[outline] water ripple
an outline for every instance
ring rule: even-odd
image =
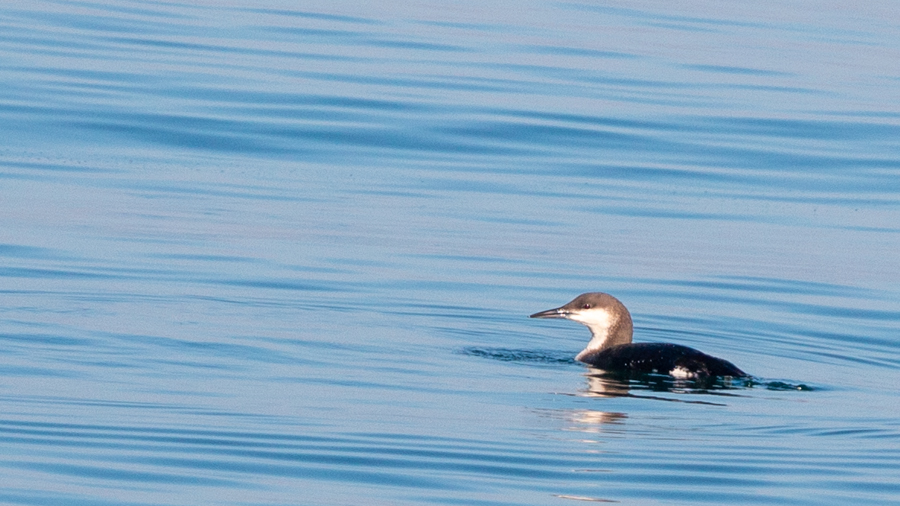
[[[0,282],[0,419],[2,502],[29,504],[523,504],[569,501],[704,504],[885,504],[899,494],[900,434],[896,413],[898,246],[900,242],[900,132],[895,5],[875,0],[856,10],[837,5],[723,5],[712,13],[687,5],[614,7],[576,2],[499,6],[478,4],[274,4],[42,0],[0,6],[0,183]],[[701,385],[660,378],[620,381],[593,374],[572,359],[590,337],[571,321],[535,326],[526,315],[594,289],[617,294],[633,313],[638,341],[678,342],[727,358],[755,375],[746,382]]]

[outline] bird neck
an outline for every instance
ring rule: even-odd
[[[625,315],[624,317],[616,319],[605,324],[585,324],[591,330],[592,338],[585,348],[576,356],[576,360],[579,360],[588,354],[603,350],[617,345],[628,344],[632,342],[633,329],[633,325],[629,315]]]

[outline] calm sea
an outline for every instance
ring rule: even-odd
[[[888,504],[900,501],[900,24],[895,2],[525,2],[57,1],[34,0],[0,5],[0,503],[20,505],[560,505],[580,503],[754,505]],[[679,342],[732,361],[755,377],[745,384],[705,386],[673,381],[611,383],[572,360],[590,335],[574,322],[527,319],[587,291],[606,291],[619,297],[634,315],[637,341]]]

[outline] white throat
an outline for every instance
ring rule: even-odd
[[[579,360],[589,353],[603,349],[609,338],[609,332],[611,327],[614,322],[611,314],[606,309],[593,309],[575,313],[569,313],[568,319],[578,322],[588,327],[592,334],[592,338],[585,348],[576,356],[576,360]]]

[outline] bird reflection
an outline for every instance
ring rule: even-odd
[[[629,395],[630,391],[628,381],[609,376],[599,371],[585,374],[588,384],[586,393],[588,396],[601,397],[624,397]]]
[[[631,375],[611,374],[605,371],[592,368],[585,376],[587,380],[587,387],[583,394],[589,397],[608,398],[625,397],[697,404],[716,405],[721,406],[725,404],[700,400],[689,400],[669,396],[653,395],[653,393],[694,394],[701,394],[719,396],[738,396],[725,390],[743,386],[743,383],[713,378],[701,379],[679,379],[666,375]]]
[[[627,419],[627,414],[619,412],[612,412],[586,409],[584,410],[574,410],[569,412],[569,420],[578,425],[569,429],[584,432],[598,433],[603,431],[600,429],[605,425],[621,423]]]

